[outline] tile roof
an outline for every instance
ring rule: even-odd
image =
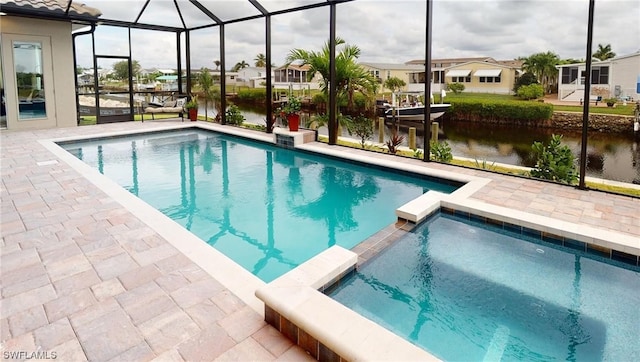
[[[8,0],[0,0],[3,12],[10,13],[14,12],[22,14],[38,16],[39,17],[51,17],[56,18],[63,17],[67,17],[66,12],[70,0],[16,0],[12,1]],[[75,2],[71,1],[71,6],[69,9],[68,17],[93,18],[97,18],[102,15],[100,10]]]

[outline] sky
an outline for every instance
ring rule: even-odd
[[[508,60],[548,51],[554,52],[562,59],[584,59],[586,55],[587,31],[589,0],[433,0],[432,58],[491,57],[497,60]],[[426,0],[356,0],[337,5],[336,34],[348,44],[357,46],[361,49],[360,62],[385,63],[404,63],[410,60],[425,58]],[[273,16],[271,21],[272,63],[276,66],[284,65],[286,57],[293,48],[319,52],[329,37],[329,6],[320,8]],[[595,0],[593,40],[594,52],[598,44],[609,45],[618,56],[640,52],[640,0]],[[266,54],[264,18],[225,25],[226,69],[230,69],[237,63],[243,61],[253,66],[258,53]],[[132,58],[138,61],[143,68],[176,68],[176,36],[172,33],[143,30],[132,30]],[[220,59],[219,27],[212,27],[190,32],[192,69],[204,67],[215,69],[214,61]],[[127,29],[99,25],[96,32],[96,54],[128,56]],[[145,0],[83,0],[82,2],[101,10],[104,18],[134,21]],[[139,20],[156,24],[181,26],[172,0],[152,0]],[[199,1],[222,19],[231,19],[239,14],[253,15],[258,12],[245,0]],[[91,37],[81,35],[76,42],[79,66],[91,67]],[[187,26],[206,24],[203,15],[186,0],[178,0]],[[258,0],[270,11],[319,2],[324,0]],[[110,59],[102,62],[101,67],[107,67],[114,61]]]

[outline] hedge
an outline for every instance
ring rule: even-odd
[[[244,88],[237,91],[237,96],[241,101],[252,102],[257,102],[264,103],[266,99],[266,88]]]
[[[507,101],[456,100],[451,102],[452,106],[447,113],[450,118],[473,121],[478,120],[501,121],[525,120],[528,121],[542,121],[551,119],[553,112],[553,105],[539,102]]]

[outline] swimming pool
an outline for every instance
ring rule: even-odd
[[[267,283],[334,244],[350,248],[397,220],[394,209],[430,190],[450,193],[460,185],[362,165],[277,147],[272,145],[198,129],[64,143],[60,146],[177,222]]]
[[[638,361],[640,357],[637,340],[640,330],[640,274],[638,267],[612,265],[592,255],[547,243],[488,224],[467,220],[457,216],[440,213],[432,217],[370,261],[328,293],[334,299],[444,360],[533,361],[567,360],[572,361]]]

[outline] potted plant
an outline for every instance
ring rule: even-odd
[[[189,116],[190,121],[197,121],[198,102],[197,97],[198,96],[192,96],[190,100],[184,105],[184,109],[188,112]]]
[[[605,101],[608,107],[612,107],[617,103],[617,99],[615,98],[606,98]]]
[[[287,101],[280,109],[281,115],[286,118],[290,131],[298,131],[299,127],[300,119],[299,113],[301,109],[301,102],[299,98],[291,94],[288,95]]]

